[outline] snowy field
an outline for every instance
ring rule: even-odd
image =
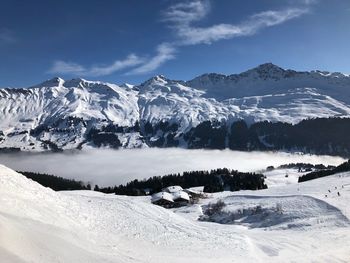
[[[285,175],[286,170],[277,170],[271,175],[276,181],[270,180],[269,189],[257,191],[224,192],[214,194],[197,204],[188,207],[169,210],[150,204],[150,197],[132,197],[109,195],[88,191],[55,192],[38,184],[3,166],[0,166],[0,262],[153,262],[302,262],[350,262],[350,173],[339,174],[299,184],[288,181]],[[240,210],[260,206],[266,210],[272,211],[278,205],[280,209],[265,216],[249,215],[237,221],[226,224],[198,221],[207,204],[222,200],[228,205],[224,208],[227,213],[235,213]]]
[[[251,172],[262,170],[271,165],[276,166],[283,164],[300,162],[316,164],[337,165],[345,161],[343,158],[337,157],[295,154],[276,152],[244,152],[225,150],[190,150],[174,148],[160,149],[152,148],[150,149],[114,150],[100,150],[82,151],[67,153],[30,153],[0,154],[0,163],[16,170],[25,171],[42,172],[101,185],[107,186],[125,183],[131,180],[137,179],[148,178],[153,176],[186,171],[215,169],[224,167],[233,169],[244,172]]]

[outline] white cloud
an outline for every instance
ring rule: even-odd
[[[87,70],[84,67],[78,64],[71,62],[67,62],[59,60],[58,60],[54,62],[51,68],[48,72],[49,73],[69,74],[78,75],[83,73]]]
[[[209,27],[205,28],[193,27],[179,27],[177,33],[177,34],[180,39],[180,45],[193,45],[202,43],[209,44],[215,41],[232,38],[238,36],[245,34],[244,30],[238,26],[227,24],[220,24]]]
[[[309,12],[309,10],[308,9],[298,8],[289,8],[284,10],[278,11],[265,11],[251,16],[250,20],[247,24],[254,28],[265,27],[272,26],[280,24],[292,19],[299,17]]]
[[[134,69],[127,73],[126,72],[127,75],[142,74],[148,73],[153,71],[158,68],[167,61],[175,58],[175,54],[176,50],[171,44],[167,43],[161,43],[157,48],[157,52],[155,56],[151,58],[141,66]]]
[[[198,27],[191,25],[195,21],[204,18],[209,10],[209,6],[207,2],[200,1],[196,0],[196,1],[183,4],[177,4],[170,7],[168,9],[164,14],[164,20],[170,22],[170,27],[174,30],[178,40],[177,45],[192,45],[204,43],[209,44],[213,42],[225,39],[230,39],[236,37],[253,35],[261,29],[277,25],[298,17],[308,12],[308,8],[289,8],[277,11],[270,10],[252,15],[249,19],[239,24],[218,24],[207,27]]]
[[[181,46],[201,44],[209,44],[216,41],[242,36],[252,35],[262,28],[277,25],[285,22],[289,20],[300,16],[308,12],[308,9],[295,8],[291,8],[279,11],[267,11],[252,15],[249,19],[238,25],[228,24],[220,24],[207,27],[198,27],[192,26],[193,22],[203,19],[210,12],[210,6],[208,1],[202,1],[197,0],[190,2],[178,3],[169,7],[163,14],[163,21],[170,23],[170,27],[175,30],[177,39],[172,44],[168,43],[163,43],[157,47],[157,54],[142,65],[134,69],[127,73],[128,75],[135,74],[142,74],[151,72],[157,69],[167,61],[175,58],[175,51]]]
[[[67,73],[76,75],[99,76],[108,75],[124,69],[131,68],[125,75],[145,74],[154,71],[166,62],[175,58],[175,53],[180,47],[188,45],[207,44],[226,39],[231,39],[237,37],[250,36],[265,28],[278,25],[301,16],[309,12],[309,5],[313,4],[318,0],[298,0],[298,7],[291,7],[280,10],[269,10],[255,14],[238,24],[221,23],[205,27],[197,26],[193,24],[203,20],[210,11],[210,5],[208,0],[192,0],[171,5],[168,9],[163,12],[162,21],[168,23],[169,27],[175,32],[175,38],[173,42],[166,42],[157,46],[155,55],[146,59],[139,57],[134,54],[129,55],[125,60],[116,60],[113,64],[105,66],[94,66],[87,69],[81,65],[72,62],[56,61],[53,66],[49,71],[51,73]]]
[[[131,54],[123,60],[117,60],[110,65],[102,66],[94,66],[88,69],[79,64],[72,62],[67,62],[58,60],[54,62],[51,68],[48,72],[50,73],[67,74],[83,76],[102,76],[109,75],[116,72],[124,69],[142,64],[145,60],[133,54]]]
[[[208,1],[204,1],[196,0],[195,1],[183,3],[179,3],[171,6],[163,13],[163,20],[165,21],[182,24],[188,24],[194,21],[197,21],[202,19],[208,14],[210,10],[210,6]]]
[[[131,67],[136,66],[143,63],[144,59],[139,57],[134,54],[130,54],[126,59],[122,60],[118,60],[116,61],[112,64],[108,66],[100,67],[93,67],[88,71],[89,75],[98,76],[109,75],[120,70]]]

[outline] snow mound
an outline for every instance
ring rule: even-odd
[[[201,219],[224,224],[237,224],[247,226],[251,228],[265,228],[270,230],[275,229],[289,229],[302,230],[308,227],[316,228],[320,227],[343,227],[350,226],[350,221],[344,216],[340,210],[324,201],[309,196],[299,195],[293,196],[233,196],[224,198],[223,201],[226,205],[223,209],[206,218]]]
[[[0,248],[1,262],[96,262],[100,259],[104,259],[108,262],[112,262],[105,257],[94,253],[94,244],[85,236],[80,234],[84,224],[79,215],[77,208],[77,203],[70,199],[38,184],[11,170],[5,167],[0,165]]]

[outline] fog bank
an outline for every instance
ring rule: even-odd
[[[0,163],[16,170],[47,173],[68,178],[80,180],[103,186],[109,186],[124,183],[134,179],[142,179],[154,176],[193,170],[205,170],[225,167],[245,172],[251,172],[263,169],[270,165],[277,166],[282,164],[300,162],[316,164],[338,165],[346,160],[340,157],[293,154],[278,152],[244,152],[225,150],[188,150],[175,148],[165,149],[149,148],[151,149],[113,150],[98,150],[82,151],[71,153],[30,153],[0,154]]]

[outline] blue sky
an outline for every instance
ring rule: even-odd
[[[66,0],[54,1],[35,0],[31,1],[15,0],[0,0],[0,87],[19,87],[33,85],[56,76],[67,79],[79,77],[91,80],[98,80],[120,83],[126,82],[137,84],[157,74],[163,74],[170,78],[186,80],[207,72],[215,72],[227,74],[238,73],[266,62],[271,62],[285,68],[304,70],[317,69],[350,73],[350,0],[264,0],[236,1],[192,0],[185,1],[153,0],[110,0],[98,1],[80,0],[70,1]]]

